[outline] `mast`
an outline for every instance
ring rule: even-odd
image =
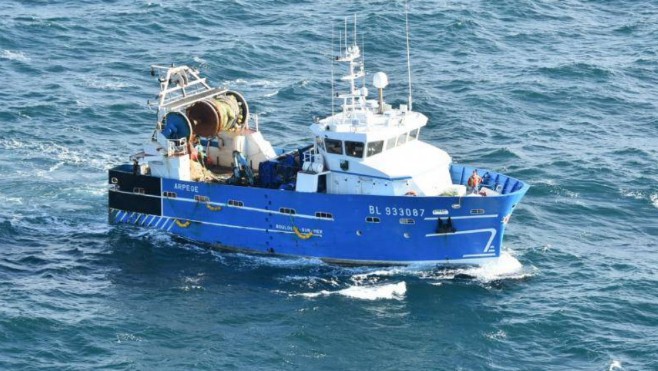
[[[408,86],[409,90],[408,103],[408,108],[410,112],[412,109],[412,84],[411,73],[410,50],[409,33],[408,10],[408,1],[405,1],[405,16],[406,38],[407,67],[408,71]]]
[[[335,61],[334,55],[335,57],[334,46],[335,28],[332,24],[332,30],[331,51],[331,55],[330,53],[331,59],[331,94],[332,114],[332,118],[335,114],[335,85],[334,64],[335,64],[334,59]],[[340,40],[340,35],[339,38]]]
[[[356,22],[356,17],[355,15],[354,36],[352,44],[348,46],[347,41],[347,18],[345,18],[345,48],[341,55],[336,58],[336,62],[342,62],[347,64],[348,74],[341,77],[341,80],[349,83],[349,91],[338,95],[338,97],[343,99],[343,119],[354,117],[354,112],[359,111],[364,111],[366,106],[365,95],[366,91],[357,87],[357,80],[365,76],[364,66],[362,59],[361,51],[357,43]]]

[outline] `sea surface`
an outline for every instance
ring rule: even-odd
[[[315,260],[267,258],[217,252],[155,232],[107,225],[107,169],[125,161],[149,139],[157,116],[146,100],[153,101],[159,85],[149,74],[149,64],[186,64],[201,68],[213,85],[225,85],[244,93],[266,137],[276,146],[294,147],[309,141],[308,124],[331,113],[331,60],[346,18],[357,17],[359,43],[364,47],[368,82],[375,71],[386,71],[391,83],[384,95],[390,104],[405,103],[408,96],[405,42],[405,3],[386,0],[182,1],[1,0],[0,9],[0,369],[243,370],[658,370],[658,3],[654,0],[562,0],[445,1],[411,0],[409,7],[413,105],[431,118],[421,137],[451,153],[454,161],[506,172],[533,185],[513,216],[505,236],[505,256],[498,265],[460,270],[423,266],[380,268],[331,266]]]

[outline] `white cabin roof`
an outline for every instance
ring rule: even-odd
[[[371,174],[377,174],[378,176],[391,178],[412,177],[416,175],[423,174],[433,169],[445,167],[451,163],[451,158],[447,152],[439,148],[418,140],[414,140],[403,145],[384,152],[375,156],[369,157],[362,161],[361,165],[371,169]]]
[[[409,111],[405,112],[398,109],[392,109],[381,114],[368,110],[348,112],[342,112],[326,118],[310,126],[311,130],[315,135],[323,138],[327,137],[332,139],[351,140],[370,142],[378,140],[385,140],[393,136],[419,128],[426,125],[428,118],[421,113]]]

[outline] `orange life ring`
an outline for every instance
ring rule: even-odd
[[[404,194],[407,196],[415,196],[413,197],[417,196],[417,193],[415,191],[411,190],[412,191],[408,191],[408,192]]]

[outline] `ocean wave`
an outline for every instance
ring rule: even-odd
[[[608,371],[619,371],[623,370],[622,364],[621,361],[617,360],[612,360],[608,368]]]
[[[95,90],[103,90],[112,91],[125,90],[129,88],[133,88],[137,86],[136,85],[129,83],[125,80],[122,80],[118,78],[102,78],[95,77],[91,78],[84,79],[84,85]]]
[[[358,285],[350,286],[344,289],[334,291],[324,290],[313,293],[303,293],[297,295],[309,298],[315,298],[323,296],[327,296],[338,295],[356,299],[367,300],[403,300],[407,290],[406,283],[403,281],[399,283],[364,286]]]
[[[0,58],[10,60],[22,62],[28,62],[31,60],[24,52],[20,51],[13,51],[4,49],[0,54]]]
[[[49,165],[47,169],[43,169],[42,175],[59,169],[63,164],[79,166],[87,166],[99,170],[106,170],[120,161],[118,153],[98,152],[92,152],[93,148],[86,148],[82,150],[73,149],[65,145],[51,141],[27,140],[18,140],[14,138],[0,139],[0,149],[11,150],[17,151],[19,156],[24,159],[45,157],[56,161],[56,164]],[[59,161],[63,163],[58,165]]]
[[[641,190],[625,188],[621,188],[619,191],[620,195],[625,198],[630,198],[635,200],[644,201],[649,201],[650,204],[658,209],[658,192],[652,191]]]
[[[22,205],[24,204],[24,200],[23,197],[8,196],[6,195],[0,194],[0,204],[4,207],[11,207],[15,206]]]
[[[292,257],[270,256],[243,254],[245,253],[232,253],[232,255],[240,258],[242,264],[250,265],[256,267],[263,266],[279,268],[300,268],[315,267],[327,264],[318,258]]]
[[[525,279],[534,275],[533,271],[529,269],[525,269],[523,265],[514,256],[507,252],[503,252],[498,260],[492,262],[486,263],[481,266],[469,268],[459,269],[452,273],[452,277],[456,277],[462,275],[473,278],[481,282],[486,283],[503,280],[520,280]]]

